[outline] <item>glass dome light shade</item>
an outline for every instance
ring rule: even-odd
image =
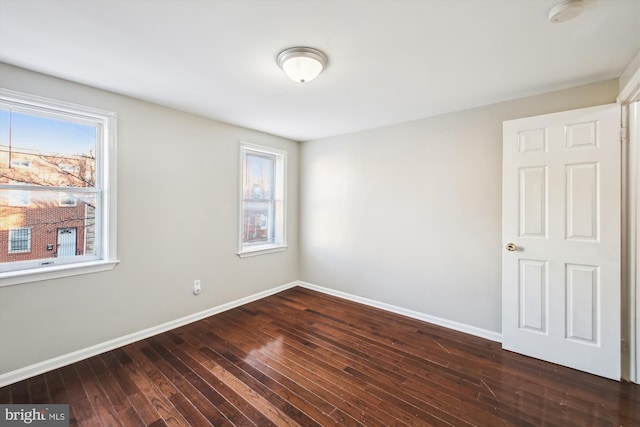
[[[308,82],[316,78],[322,72],[326,65],[327,61],[327,57],[321,52],[315,49],[303,47],[286,49],[278,55],[278,64],[292,80],[302,83]]]

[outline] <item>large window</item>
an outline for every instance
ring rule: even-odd
[[[0,276],[4,285],[108,269],[115,265],[115,130],[115,114],[108,112],[0,89]]]
[[[241,147],[241,191],[239,253],[241,257],[283,250],[286,248],[285,217],[286,167],[286,151],[243,143]]]

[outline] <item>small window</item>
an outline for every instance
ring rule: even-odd
[[[12,159],[10,163],[11,167],[22,168],[30,168],[32,164],[33,163],[29,160],[23,159]]]
[[[31,195],[29,191],[19,190],[9,190],[9,198],[8,205],[14,207],[23,207],[31,205]]]
[[[117,262],[115,255],[115,194],[115,113],[0,89],[0,240],[9,243],[0,246],[0,274],[3,284],[13,284],[111,269]],[[74,230],[74,250],[60,251],[60,240],[68,236],[58,230]]]
[[[73,207],[77,206],[78,202],[78,198],[73,194],[72,194],[65,192],[60,192],[59,195],[59,206],[64,207]]]
[[[23,227],[9,230],[9,242],[8,253],[26,253],[31,251],[31,228]]]
[[[241,188],[239,254],[242,257],[277,251],[286,250],[285,213],[286,169],[286,159],[287,155],[285,151],[243,143],[241,147]]]
[[[79,165],[74,165],[66,163],[61,163],[57,166],[59,167],[61,171],[72,174],[74,173],[78,173],[80,169]]]

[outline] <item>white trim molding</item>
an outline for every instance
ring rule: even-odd
[[[497,342],[502,342],[502,335],[499,333],[470,325],[446,319],[415,311],[401,307],[347,293],[301,281],[297,281],[299,286],[316,291],[380,309],[429,323]]]
[[[634,56],[619,78],[619,94],[617,101],[623,106],[622,139],[627,141],[627,173],[623,178],[623,183],[626,187],[626,209],[622,212],[626,217],[626,229],[624,234],[626,253],[624,254],[626,266],[624,286],[628,302],[625,308],[627,314],[623,318],[623,331],[626,327],[623,343],[623,377],[640,385],[640,232],[638,232],[640,225],[640,173],[639,169],[640,159],[640,114],[639,110],[640,94],[640,51]]]
[[[628,148],[628,168],[627,183],[628,187],[627,212],[627,229],[625,238],[627,239],[627,267],[628,315],[625,321],[629,329],[626,338],[629,342],[622,348],[628,352],[628,358],[629,380],[640,384],[640,255],[640,234],[638,230],[640,222],[640,100],[628,105]]]
[[[111,261],[94,261],[75,264],[69,264],[39,269],[21,270],[3,273],[0,273],[1,282],[0,287],[60,278],[112,270],[121,261],[117,260]]]

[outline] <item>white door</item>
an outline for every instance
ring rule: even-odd
[[[76,256],[76,228],[59,228],[57,234],[57,257],[63,257]]]
[[[502,324],[503,348],[537,358],[617,380],[620,375],[621,187],[620,106],[608,105],[503,122],[503,191]]]

